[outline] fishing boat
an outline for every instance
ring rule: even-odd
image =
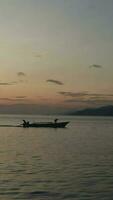
[[[31,123],[28,121],[23,120],[23,122],[22,126],[25,128],[31,128],[29,127],[36,128],[41,128],[39,127],[46,128],[65,128],[66,126],[69,122],[68,121],[62,122],[56,122],[59,120],[55,119],[54,122],[43,122]]]

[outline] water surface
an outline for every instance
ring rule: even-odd
[[[23,118],[33,121],[50,121],[54,118],[50,116],[22,116],[0,115],[0,188],[0,199],[7,200],[19,199],[20,200],[28,199],[49,200],[89,200],[113,200],[113,118],[95,117],[70,117],[60,116],[59,118],[63,120],[69,120],[70,124],[64,129],[40,128],[30,128],[26,129],[17,127],[4,127],[1,125],[19,125]]]

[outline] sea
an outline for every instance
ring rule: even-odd
[[[113,200],[113,117],[88,117],[66,116],[43,116],[37,115],[33,116],[23,115],[0,115],[0,200]],[[15,127],[22,123],[22,118],[33,122],[42,121],[40,122],[48,121],[52,121],[57,117],[61,121],[70,121],[66,128],[60,128],[56,129],[52,128],[29,128]]]

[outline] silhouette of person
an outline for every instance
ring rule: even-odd
[[[57,123],[58,119],[56,118],[54,121],[54,123]]]
[[[27,121],[23,120],[24,124],[23,122],[23,126],[27,127],[28,125],[29,127],[29,121]]]

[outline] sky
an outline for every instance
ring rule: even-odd
[[[113,104],[113,0],[23,0],[0,0],[0,108],[2,113],[18,113],[45,114],[58,113],[70,110],[91,107],[95,107]]]

